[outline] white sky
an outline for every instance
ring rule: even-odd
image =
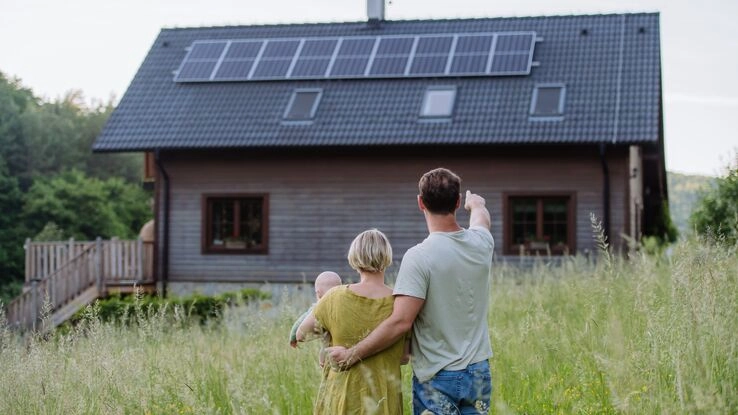
[[[0,69],[6,76],[17,77],[38,95],[48,99],[60,97],[70,90],[82,90],[88,102],[120,98],[162,27],[177,27],[246,24],[351,21],[365,20],[365,0],[108,0],[0,0]],[[667,170],[695,174],[718,175],[734,156],[738,146],[738,134],[734,123],[738,117],[738,0],[518,0],[505,2],[490,0],[392,0],[386,7],[386,18],[390,20],[428,18],[482,17],[608,13],[617,12],[661,12],[663,83],[664,87]]]

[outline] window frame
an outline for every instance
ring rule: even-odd
[[[237,255],[267,255],[269,244],[269,194],[263,193],[208,193],[201,196],[201,211],[202,215],[201,224],[201,253],[204,255],[216,254]],[[260,248],[251,248],[235,249],[217,248],[210,244],[212,224],[211,219],[211,201],[215,199],[245,199],[248,198],[262,198],[262,221],[261,225],[262,233],[262,243]]]
[[[312,123],[315,118],[316,113],[322,98],[323,92],[323,88],[295,88],[291,95],[282,118],[283,123],[290,124],[301,124]],[[298,94],[303,93],[317,93],[317,95],[314,101],[308,118],[290,118],[289,115],[295,103]]]
[[[514,244],[512,240],[513,236],[512,199],[522,198],[537,199],[538,206],[542,206],[540,202],[544,199],[567,198],[567,245],[564,249],[553,247],[549,247],[551,255],[559,256],[566,254],[574,254],[577,248],[576,233],[576,193],[572,191],[541,191],[539,192],[503,192],[503,254],[508,255],[520,255],[521,249],[521,244]],[[525,248],[525,255],[547,255],[549,250],[541,249],[533,249]],[[536,222],[537,234],[541,231],[543,226],[542,219],[542,209],[539,208],[536,215]]]
[[[563,83],[538,83],[534,85],[529,112],[529,120],[534,121],[560,121],[564,119],[564,113],[566,90],[566,85]],[[539,90],[542,88],[560,88],[558,108],[557,114],[542,114],[536,113],[536,108],[538,101]]]
[[[456,103],[458,92],[458,87],[455,85],[433,85],[427,87],[424,91],[423,99],[421,103],[419,114],[419,119],[423,121],[450,121],[452,118],[456,109]],[[429,93],[433,91],[448,91],[452,93],[451,104],[451,108],[447,115],[427,115],[423,113],[429,98]]]

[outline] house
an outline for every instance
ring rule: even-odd
[[[251,284],[309,282],[322,270],[336,270],[347,279],[355,276],[345,259],[349,244],[357,233],[373,226],[385,232],[394,246],[396,268],[405,250],[422,240],[428,231],[416,204],[417,180],[424,171],[443,165],[459,173],[466,188],[485,196],[492,215],[497,260],[514,260],[522,256],[575,254],[595,250],[589,213],[598,216],[616,250],[646,234],[663,234],[666,201],[659,15],[655,13],[570,16],[400,21],[385,21],[381,1],[370,0],[368,22],[180,28],[162,30],[92,149],[97,152],[145,152],[154,181],[156,221],[155,276],[163,292],[213,291]],[[469,219],[465,212],[458,213],[462,224]]]

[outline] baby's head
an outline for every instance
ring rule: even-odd
[[[317,299],[319,299],[330,289],[336,286],[341,285],[342,282],[340,277],[337,273],[329,271],[325,271],[318,275],[315,281],[315,291]]]

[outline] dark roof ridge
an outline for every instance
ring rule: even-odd
[[[640,12],[625,12],[578,14],[566,14],[515,16],[476,17],[456,18],[442,18],[386,20],[382,23],[421,23],[436,22],[440,23],[457,22],[468,22],[490,20],[533,19],[550,19],[580,17],[601,17],[624,16],[660,16],[660,11],[642,11]],[[200,29],[227,29],[250,28],[271,28],[305,26],[309,27],[358,24],[367,24],[365,20],[357,21],[310,22],[276,23],[264,23],[248,24],[205,26],[169,27],[163,27],[160,31],[174,31]]]

